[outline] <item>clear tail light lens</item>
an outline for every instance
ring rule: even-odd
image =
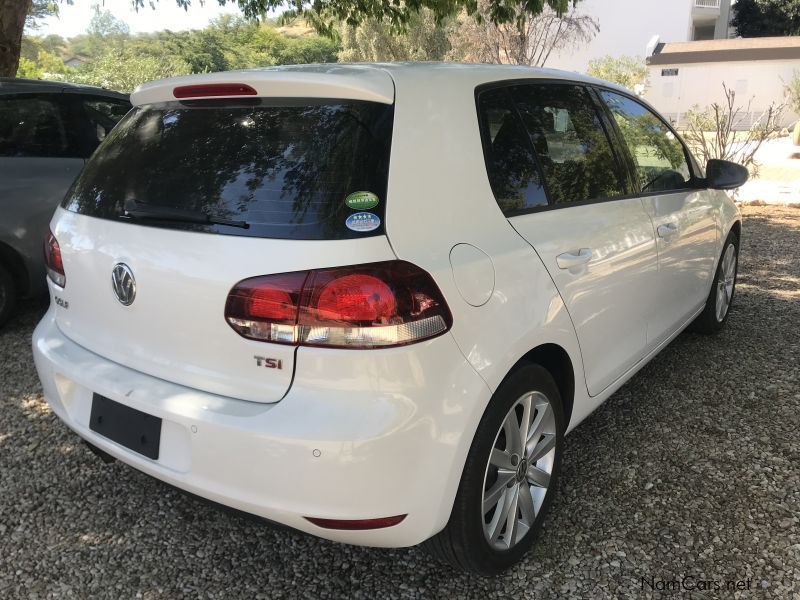
[[[449,329],[453,319],[442,295],[429,273],[405,261],[388,261],[379,263],[256,277],[241,281],[231,290],[226,304],[225,317],[231,327],[245,337],[256,340],[298,345],[362,349],[404,345],[437,336]]]
[[[44,248],[45,264],[49,278],[57,285],[61,287],[65,287],[66,280],[60,248],[58,242],[52,232],[49,230],[45,239]]]

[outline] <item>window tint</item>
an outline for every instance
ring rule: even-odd
[[[112,131],[94,153],[62,205],[69,210],[102,218],[127,220],[126,210],[199,211],[216,218],[249,223],[249,229],[222,224],[142,221],[148,225],[234,235],[296,239],[340,239],[382,234],[385,208],[393,107],[372,102],[258,99],[235,101],[188,101],[134,108]],[[364,216],[348,219],[359,210],[347,206],[345,199],[356,191],[374,194],[367,210],[379,219]]]
[[[26,94],[0,96],[0,156],[13,157],[61,157],[70,155],[67,140],[67,135],[59,108],[52,100],[55,95],[40,95]]]
[[[531,142],[543,172],[551,203],[563,203],[594,199],[608,198],[628,193],[621,183],[620,169],[592,99],[587,90],[579,86],[559,84],[526,84],[514,87],[511,91],[517,108],[529,133]]]
[[[117,100],[98,98],[89,98],[82,101],[83,107],[83,112],[88,119],[92,129],[92,134],[91,138],[95,148],[108,134],[118,121],[122,119],[131,108],[129,103]]]
[[[505,87],[482,92],[479,96],[479,116],[483,139],[485,159],[488,177],[497,202],[503,212],[508,216],[534,207],[547,205],[547,199],[540,180],[540,176],[526,131],[513,105],[511,97]]]
[[[659,117],[639,103],[625,96],[612,92],[601,90],[600,95],[611,111],[631,154],[636,170],[636,175],[643,192],[685,189],[691,178],[691,174],[684,149],[681,143]]]

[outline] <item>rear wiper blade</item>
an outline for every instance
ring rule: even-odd
[[[176,222],[207,224],[216,224],[242,228],[249,228],[250,226],[248,222],[241,220],[231,220],[221,218],[199,211],[166,207],[150,206],[145,207],[139,204],[126,208],[123,215],[133,219],[140,220],[154,220]]]

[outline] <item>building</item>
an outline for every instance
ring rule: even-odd
[[[679,127],[683,124],[686,111],[695,106],[705,107],[715,102],[725,103],[723,83],[736,94],[736,105],[743,109],[733,126],[737,129],[748,129],[773,102],[782,102],[787,97],[786,86],[795,75],[800,75],[800,36],[788,37],[723,39],[674,43],[656,43],[646,60],[649,72],[649,85],[643,96]],[[787,106],[781,123],[787,127],[799,117]]]
[[[599,23],[600,31],[593,40],[577,49],[566,49],[549,60],[546,66],[582,72],[586,71],[589,61],[606,55],[617,56],[625,55],[645,57],[648,53],[648,47],[655,38],[677,42],[726,38],[733,34],[729,26],[731,15],[731,0],[638,0],[634,2],[624,2],[620,0],[581,0],[575,8],[579,13],[591,16]]]

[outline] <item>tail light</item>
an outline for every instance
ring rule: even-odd
[[[57,285],[61,287],[65,287],[66,279],[62,259],[60,247],[55,237],[49,230],[45,240],[44,246],[45,264],[49,278]]]
[[[430,275],[414,265],[401,260],[353,266],[262,276],[240,281],[229,293],[225,309],[226,320],[237,333],[249,339],[295,345],[362,349],[405,345],[434,337],[448,330],[452,323],[452,317],[443,296]]]
[[[209,84],[202,84],[178,86],[174,88],[173,93],[174,97],[178,99],[205,98],[211,97],[248,96],[257,95],[257,91],[252,87],[246,84],[234,83],[211,83]]]

